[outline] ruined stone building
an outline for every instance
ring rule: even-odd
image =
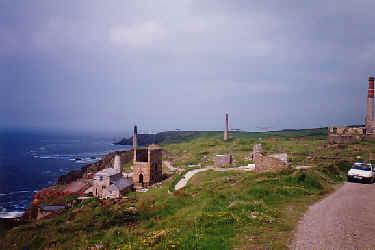
[[[352,143],[357,141],[361,141],[366,135],[366,131],[365,127],[329,127],[328,130],[328,142],[331,144],[341,144]]]
[[[351,143],[365,139],[371,139],[375,134],[374,106],[374,77],[369,77],[369,81],[367,101],[367,112],[365,120],[365,127],[328,127],[328,143],[332,144]]]
[[[276,154],[265,156],[259,152],[256,152],[253,157],[255,165],[255,173],[259,173],[267,171],[276,172],[281,170],[290,168],[288,164],[288,156],[286,153]]]
[[[134,152],[133,165],[133,179],[134,187],[138,189],[149,186],[157,182],[160,182],[162,178],[162,152],[161,148],[157,145],[153,144],[145,148],[138,148],[137,141],[137,127],[134,128],[133,143]]]
[[[114,161],[114,168],[107,168],[102,170],[98,172],[94,175],[93,186],[91,190],[93,195],[93,196],[103,198],[119,198],[123,194],[127,193],[131,191],[133,186],[133,182],[123,177],[121,170],[120,157],[119,155],[116,155]]]
[[[217,167],[221,167],[230,166],[228,165],[232,164],[232,155],[230,154],[226,154],[222,155],[215,155],[215,166]]]

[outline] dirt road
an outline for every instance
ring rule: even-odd
[[[292,249],[375,249],[375,184],[349,183],[347,182],[335,192],[324,199],[312,205],[298,224],[294,239],[290,247]]]

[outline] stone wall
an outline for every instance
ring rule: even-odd
[[[133,181],[135,188],[146,187],[155,183],[161,181],[162,175],[162,151],[157,145],[152,145],[144,152],[148,153],[147,157],[148,161],[144,162],[138,161],[138,148],[137,151],[137,161],[133,162]],[[143,179],[143,183],[139,182]]]
[[[228,165],[232,164],[232,155],[230,154],[226,154],[224,155],[215,155],[215,166],[220,167],[228,166]]]
[[[328,143],[331,144],[349,144],[355,142],[361,141],[366,135],[366,131],[365,127],[329,127],[328,130]]]
[[[158,182],[161,180],[162,176],[162,150],[160,149],[156,149],[158,150],[154,150],[150,151],[150,182],[153,183]]]
[[[288,164],[288,154],[286,153],[281,153],[277,154],[273,154],[268,156],[269,157],[271,157],[282,161],[287,164]]]
[[[361,136],[347,135],[347,136],[329,135],[328,138],[328,143],[331,144],[348,144],[360,141],[364,138]]]
[[[288,169],[289,168],[288,164],[284,161],[279,159],[275,157],[267,156],[263,156],[263,155],[259,153],[255,153],[254,156],[255,169],[254,173],[259,173],[269,171],[276,172],[284,169]]]
[[[139,162],[146,162],[150,161],[148,159],[148,149],[146,148],[137,148],[136,151],[136,161]]]

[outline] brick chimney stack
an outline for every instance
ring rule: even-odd
[[[368,97],[367,102],[367,109],[366,122],[366,126],[367,134],[372,134],[373,132],[375,123],[374,122],[374,77],[369,77]]]
[[[371,121],[374,120],[374,77],[369,77],[368,97],[367,108],[367,119]]]
[[[137,140],[137,126],[134,126],[133,139],[133,148],[134,152],[133,161],[135,164],[136,160],[136,156]]]
[[[134,126],[133,141],[133,148],[135,149],[137,146],[137,126]]]
[[[228,133],[229,129],[228,126],[229,128],[228,123],[228,113],[226,113],[225,129],[224,132],[224,141],[228,140],[229,138]]]

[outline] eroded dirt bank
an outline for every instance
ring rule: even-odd
[[[375,233],[375,184],[371,184],[351,183],[347,182],[335,192],[329,196],[311,206],[299,223],[292,243],[290,249],[354,249],[375,248],[374,231]]]

